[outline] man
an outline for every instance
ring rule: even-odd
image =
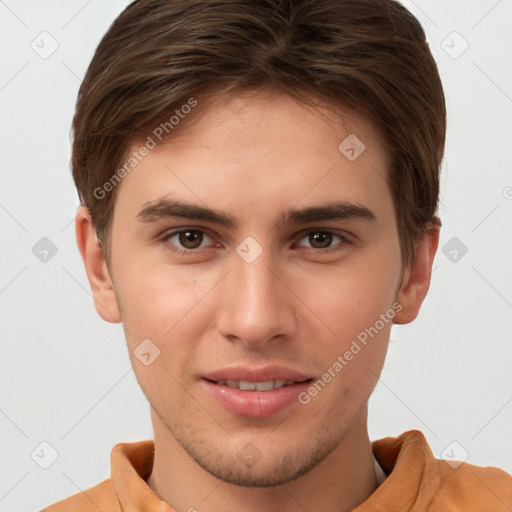
[[[150,404],[155,440],[116,444],[111,453],[112,476],[96,486],[49,507],[44,511],[267,511],[282,510],[333,511],[503,511],[512,509],[512,478],[500,469],[451,464],[435,459],[422,433],[414,430],[370,443],[367,430],[367,405],[384,363],[391,325],[413,322],[427,293],[441,225],[436,213],[446,125],[444,95],[436,66],[419,22],[395,0],[270,0],[266,1],[138,0],[117,18],[99,45],[81,87],[75,116],[72,167],[81,202],[76,217],[76,236],[99,315],[108,322],[122,322],[135,374]]]

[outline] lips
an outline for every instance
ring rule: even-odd
[[[202,378],[202,382],[207,393],[215,399],[226,410],[237,415],[255,418],[263,418],[273,416],[298,401],[298,395],[307,387],[313,379],[306,374],[282,367],[270,366],[255,368],[238,366],[223,369],[209,373]]]
[[[302,382],[311,378],[312,376],[295,370],[273,365],[256,368],[245,366],[233,366],[211,372],[202,377],[213,382],[226,382],[230,381],[241,382],[253,382],[284,381],[285,385],[288,382]]]
[[[292,385],[296,382],[292,380],[275,379],[277,380],[272,380],[256,382],[245,381],[227,380],[216,381],[217,385],[227,386],[234,389],[239,389],[245,391],[267,391],[280,388],[284,386]]]

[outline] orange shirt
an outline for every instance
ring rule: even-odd
[[[463,462],[456,468],[444,461],[435,458],[423,434],[417,430],[410,430],[395,438],[389,437],[372,442],[372,447],[374,455],[387,476],[383,483],[363,502],[352,512],[485,512],[512,512],[512,477],[502,470],[492,467],[480,467]],[[151,472],[154,458],[154,440],[147,440],[133,443],[118,443],[111,451],[111,477],[97,485],[46,508],[42,512],[137,512],[175,512],[172,508],[156,496],[145,481]]]

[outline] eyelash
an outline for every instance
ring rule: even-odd
[[[194,253],[199,253],[202,249],[206,249],[208,248],[183,249],[170,242],[171,238],[181,233],[189,231],[198,232],[208,236],[213,240],[213,237],[208,230],[196,228],[189,228],[185,227],[167,232],[162,236],[161,241],[179,255],[188,255]],[[336,251],[343,250],[344,246],[353,244],[352,242],[346,235],[341,232],[325,229],[311,229],[301,235],[298,241],[314,233],[325,233],[340,237],[341,242],[330,247],[322,249],[317,249],[310,247],[305,247],[307,248],[319,253],[329,253]],[[341,245],[341,248],[336,248],[337,245]]]

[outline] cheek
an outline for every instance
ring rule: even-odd
[[[321,324],[321,328],[325,335],[325,339],[331,339],[331,350],[341,351],[367,329],[371,328],[378,322],[377,327],[382,337],[386,337],[391,327],[391,322],[395,312],[393,308],[395,292],[399,276],[396,266],[377,261],[371,265],[365,262],[358,265],[332,267],[329,272],[304,275],[296,281],[302,285],[298,290],[298,295],[306,298],[305,302],[311,311],[311,318],[316,317],[316,322]],[[382,325],[381,314],[387,314],[385,325]]]
[[[190,377],[186,370],[195,367],[195,362],[199,356],[200,340],[204,338],[206,329],[211,328],[211,312],[215,311],[214,294],[208,293],[218,281],[218,276],[203,271],[199,279],[197,270],[192,265],[170,270],[168,265],[152,265],[136,270],[133,266],[125,273],[120,292],[124,308],[123,315],[123,323],[133,367],[140,385],[150,402],[162,399],[166,407],[181,407],[177,402],[183,398],[181,385],[188,385]],[[142,341],[148,339],[157,347],[158,356],[149,367],[145,367],[137,358],[136,354]]]
[[[127,270],[120,280],[122,284],[120,292],[124,308],[123,322],[133,335],[139,337],[152,337],[163,343],[173,339],[176,333],[183,331],[183,325],[193,329],[196,324],[190,318],[196,316],[201,309],[200,305],[215,281],[214,276],[203,273],[199,279],[195,270],[190,268],[171,269],[169,265],[147,265],[139,269],[135,265]]]

